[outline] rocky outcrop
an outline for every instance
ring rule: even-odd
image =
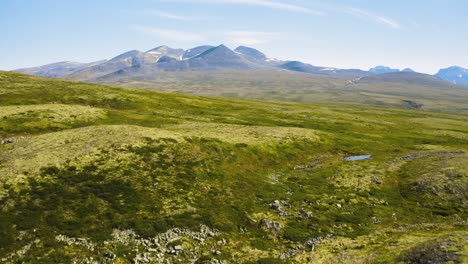
[[[278,234],[281,232],[282,225],[279,223],[271,221],[266,219],[262,219],[260,222],[260,226],[269,230],[271,230]]]
[[[4,144],[8,144],[17,142],[21,140],[26,139],[26,137],[22,137],[23,136],[19,137],[12,137],[8,138],[0,139],[0,145]]]
[[[75,238],[62,235],[57,235],[56,240],[70,246],[77,246],[95,254],[102,252],[102,248],[113,248],[121,246],[133,249],[136,254],[132,259],[132,263],[173,263],[174,260],[183,260],[189,263],[193,263],[199,259],[203,255],[205,251],[209,252],[213,255],[222,255],[221,247],[229,242],[224,238],[214,241],[212,239],[220,234],[218,231],[202,225],[199,231],[195,231],[182,228],[175,228],[159,234],[151,238],[144,238],[139,236],[132,230],[114,230],[112,234],[112,239],[105,241],[101,244],[95,243],[86,238]],[[120,256],[113,251],[108,250],[101,256],[108,261],[113,261],[119,258],[129,256]],[[76,263],[101,263],[95,259],[85,258],[75,260]],[[178,241],[187,241],[191,246],[187,248],[180,244],[174,243]],[[219,260],[212,259],[210,263],[225,263]]]

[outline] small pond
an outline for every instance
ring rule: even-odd
[[[353,156],[345,158],[343,159],[346,160],[352,161],[361,160],[368,159],[373,155],[361,155],[359,156]]]

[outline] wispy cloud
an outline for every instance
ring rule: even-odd
[[[305,7],[297,5],[280,2],[267,0],[160,0],[166,2],[170,1],[171,2],[178,2],[201,3],[210,3],[233,4],[238,4],[253,5],[266,7],[285,10],[289,11],[300,12],[315,15],[324,15],[324,12]]]
[[[176,20],[185,21],[197,20],[198,18],[193,17],[185,16],[178,15],[162,11],[152,10],[145,10],[144,12],[148,14],[170,19]]]
[[[209,19],[212,20],[217,18],[209,17],[205,17],[187,16],[173,13],[160,10],[152,9],[141,9],[139,10],[119,10],[123,13],[128,14],[134,16],[155,16],[168,19],[182,21],[207,20]]]
[[[391,19],[381,16],[375,14],[365,10],[357,8],[348,8],[346,11],[351,14],[359,17],[363,17],[368,18],[377,22],[380,23],[384,24],[391,27],[395,29],[397,29],[401,28],[401,25],[397,22]]]
[[[152,37],[158,38],[159,39],[177,41],[205,41],[205,37],[201,35],[188,32],[172,30],[156,28],[137,26],[133,28],[137,31]]]
[[[229,31],[224,33],[227,38],[227,41],[237,44],[242,45],[255,45],[260,44],[267,43],[273,40],[274,38],[278,33],[267,32],[247,31]]]

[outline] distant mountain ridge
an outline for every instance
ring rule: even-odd
[[[176,49],[163,45],[144,52],[134,50],[123,53],[110,59],[91,63],[65,62],[60,62],[37,67],[18,69],[13,71],[33,75],[56,78],[63,78],[82,81],[95,82],[99,80],[106,80],[119,76],[119,78],[139,76],[143,78],[162,72],[201,72],[235,70],[252,71],[292,71],[347,79],[352,81],[376,75],[394,73],[415,73],[413,69],[408,68],[401,70],[383,66],[377,66],[367,71],[356,69],[341,69],[330,67],[321,67],[297,61],[284,61],[270,58],[262,52],[250,47],[240,46],[233,50],[223,45],[215,46],[207,45],[195,47],[187,50]],[[436,77],[459,85],[468,85],[468,70],[454,66],[449,68],[440,70]],[[405,83],[417,82],[422,79],[417,75],[395,75],[392,79],[405,76],[400,82]],[[417,78],[409,81],[408,78]]]
[[[389,67],[385,66],[377,66],[371,69],[368,71],[377,74],[381,74],[397,72],[416,72],[410,68],[406,68],[402,70],[397,69],[393,69]]]
[[[36,67],[20,69],[16,70],[15,71],[27,74],[51,78],[62,78],[73,73],[84,69],[90,67],[104,63],[106,60],[94,62],[88,63],[84,63],[68,61],[59,62],[45,65]]]
[[[357,69],[343,69],[324,67],[319,67],[308,64],[298,61],[291,61],[280,65],[278,67],[283,69],[300,72],[307,73],[322,75],[332,76],[339,77],[356,78],[368,76],[374,73],[364,71]]]
[[[448,68],[442,69],[434,76],[436,76],[442,79],[447,80],[455,84],[463,85],[468,86],[468,69],[465,69],[461,67],[455,66],[453,66]]]
[[[354,83],[396,83],[405,84],[420,85],[430,87],[435,87],[448,89],[452,89],[459,88],[454,84],[441,79],[432,75],[425,74],[413,72],[408,72],[401,71],[397,72],[391,72],[382,74],[378,74],[361,78]]]

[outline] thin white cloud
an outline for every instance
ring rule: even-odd
[[[138,27],[134,27],[135,30],[146,35],[160,39],[166,40],[177,41],[204,41],[206,40],[204,36],[197,34],[187,32],[172,30],[156,28],[144,27],[136,26]]]
[[[166,12],[154,10],[145,10],[145,13],[152,15],[159,16],[159,17],[171,19],[176,20],[185,21],[196,20],[198,19],[194,17],[182,16]]]
[[[277,33],[268,32],[246,31],[229,31],[224,33],[227,38],[227,41],[235,44],[242,45],[254,45],[266,43],[272,41]]]
[[[173,2],[177,2],[200,3],[211,3],[234,4],[238,4],[253,5],[266,7],[285,10],[289,11],[300,12],[315,15],[323,15],[325,14],[321,11],[316,10],[301,6],[274,1],[266,0],[162,0],[160,1]]]
[[[401,28],[401,25],[397,22],[391,19],[381,16],[377,15],[365,10],[357,8],[349,8],[348,7],[347,12],[353,15],[360,17],[364,17],[369,18],[375,21],[386,25],[391,27],[395,29],[397,29]]]

